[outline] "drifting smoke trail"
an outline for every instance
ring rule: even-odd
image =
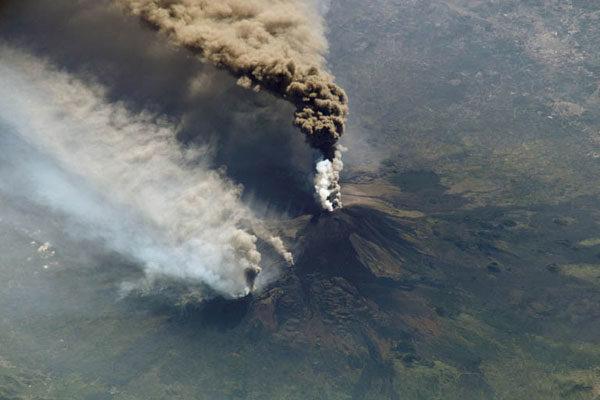
[[[175,42],[199,54],[205,59],[229,71],[237,77],[239,85],[257,90],[263,88],[292,102],[296,107],[294,124],[305,134],[309,144],[322,152],[325,159],[334,164],[339,157],[335,145],[343,133],[348,111],[348,102],[344,90],[335,84],[332,76],[326,71],[324,56],[327,50],[327,45],[323,32],[321,15],[310,5],[296,0],[114,0],[119,4],[168,35]],[[339,169],[342,164],[338,162],[334,173],[329,174],[330,185],[325,189],[339,198]],[[326,208],[331,210],[341,206],[341,202],[333,199],[328,201]]]
[[[42,62],[13,50],[0,47],[0,117],[21,139],[45,157],[25,157],[10,148],[2,149],[4,157],[13,157],[12,162],[25,178],[13,185],[1,176],[0,190],[16,191],[20,184],[21,194],[41,204],[64,214],[80,226],[70,232],[83,238],[96,240],[112,249],[131,256],[142,262],[148,279],[167,278],[205,285],[222,295],[236,297],[244,295],[253,289],[254,281],[260,270],[261,255],[256,248],[258,237],[247,232],[256,226],[255,233],[270,244],[289,262],[293,260],[280,239],[272,236],[240,201],[240,189],[219,173],[208,169],[203,163],[207,156],[205,149],[182,150],[175,138],[176,129],[170,123],[145,113],[133,114],[122,104],[108,104],[101,87],[85,84],[69,75],[53,70]]]

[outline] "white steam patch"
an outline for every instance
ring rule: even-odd
[[[232,297],[243,296],[253,289],[255,279],[260,270],[261,255],[257,249],[257,237],[251,231],[252,226],[262,226],[240,200],[240,189],[219,172],[208,169],[206,162],[209,155],[207,149],[182,149],[175,136],[177,129],[172,123],[145,112],[133,114],[124,104],[108,102],[102,86],[85,83],[66,73],[57,71],[41,61],[12,49],[0,47],[0,121],[9,126],[15,141],[3,140],[3,157],[11,165],[10,170],[0,171],[0,190],[23,196],[67,217],[69,233],[87,240],[94,240],[110,249],[128,255],[141,263],[149,281],[163,277],[207,286],[221,295]],[[261,228],[259,235],[289,262],[293,259],[281,241]]]
[[[314,182],[316,196],[323,209],[330,212],[342,207],[341,195],[340,176],[343,169],[342,155],[343,147],[337,146],[333,160],[323,159],[318,162],[316,166],[316,172]]]

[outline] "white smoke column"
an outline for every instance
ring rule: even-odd
[[[286,247],[284,243],[281,238],[277,236],[273,236],[265,226],[259,221],[254,221],[252,224],[252,231],[259,237],[264,241],[270,244],[275,252],[279,255],[286,261],[289,266],[293,266],[295,262],[293,255]]]
[[[333,160],[324,159],[318,162],[316,166],[316,174],[314,180],[315,191],[317,198],[323,209],[330,212],[342,207],[341,195],[340,176],[343,169],[342,154],[343,147],[337,146],[335,150]]]
[[[268,241],[273,247],[284,259],[290,266],[294,266],[294,258],[292,253],[287,250],[281,238],[274,236],[270,236],[272,237],[269,237]]]
[[[148,278],[167,277],[207,285],[222,295],[236,297],[247,294],[253,287],[253,280],[260,271],[261,256],[256,247],[257,238],[243,229],[256,223],[252,214],[240,201],[240,189],[219,173],[208,169],[205,163],[208,156],[206,149],[182,150],[175,137],[176,128],[169,122],[146,113],[132,113],[121,103],[108,103],[102,87],[85,83],[68,74],[54,70],[43,62],[20,52],[0,46],[0,118],[33,147],[55,163],[52,167],[38,166],[38,160],[21,160],[28,181],[21,182],[22,190],[30,199],[66,215],[82,227],[71,232],[86,239],[93,239],[112,249],[133,257],[143,263]]]

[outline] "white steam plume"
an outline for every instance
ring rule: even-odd
[[[317,199],[320,203],[323,209],[331,212],[342,207],[341,195],[340,176],[343,169],[342,154],[342,150],[341,146],[337,146],[332,160],[327,159],[323,159],[318,162],[316,166],[316,172],[314,180],[315,191]]]
[[[175,137],[176,128],[167,121],[146,113],[132,113],[121,103],[108,103],[102,87],[85,83],[66,73],[57,71],[43,62],[13,49],[0,46],[0,120],[43,157],[27,157],[15,151],[12,162],[25,178],[16,180],[22,195],[67,216],[72,223],[71,233],[92,240],[139,260],[150,279],[164,277],[207,286],[224,296],[236,297],[244,295],[253,289],[254,279],[260,271],[261,256],[256,247],[257,237],[249,232],[251,226],[261,224],[240,201],[240,189],[221,174],[206,167],[207,149],[182,149]],[[280,254],[289,261],[290,257],[280,240],[273,240],[266,231],[259,235],[273,245]],[[17,187],[1,176],[0,190],[15,191]],[[2,149],[7,157],[13,149]]]

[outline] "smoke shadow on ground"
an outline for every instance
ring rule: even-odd
[[[100,83],[108,89],[107,97],[112,101],[123,101],[134,111],[147,110],[180,122],[179,138],[184,146],[208,145],[214,150],[213,168],[225,166],[230,177],[245,186],[244,199],[263,212],[286,213],[292,215],[315,211],[311,176],[315,154],[304,141],[302,134],[292,126],[293,106],[266,93],[257,93],[238,87],[234,78],[210,65],[203,63],[187,51],[176,47],[159,34],[135,19],[125,16],[107,0],[95,1],[62,0],[47,2],[6,0],[0,4],[3,23],[0,29],[0,40],[24,48],[38,56],[48,59],[61,69]]]
[[[127,300],[126,305],[132,309],[142,310],[144,309],[156,315],[165,316],[168,318],[170,329],[188,332],[200,332],[207,329],[215,329],[222,332],[234,329],[240,325],[248,314],[251,305],[253,301],[252,294],[242,298],[233,300],[217,297],[197,303],[186,305],[176,305],[171,302],[161,301],[158,297],[152,300],[133,297]]]

